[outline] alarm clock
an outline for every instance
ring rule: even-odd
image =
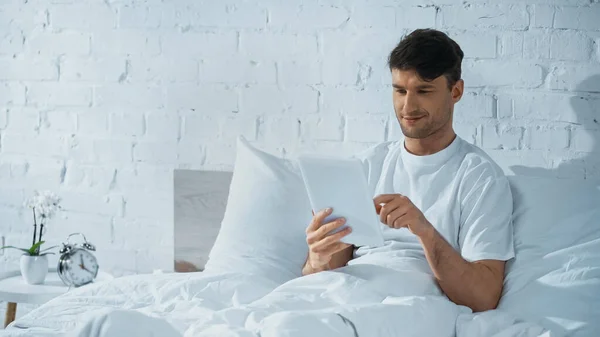
[[[65,285],[77,287],[93,282],[98,273],[99,267],[95,256],[91,252],[96,250],[94,245],[88,242],[84,235],[80,233],[72,233],[67,238],[66,243],[62,242],[62,247],[59,251],[60,256],[58,261],[57,270],[58,275]],[[68,240],[75,235],[82,235],[84,243],[80,244],[73,244]]]

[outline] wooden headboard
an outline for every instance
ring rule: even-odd
[[[174,259],[174,268],[176,272],[190,272],[203,270],[219,230],[224,214],[231,180],[233,172],[185,170],[174,170]]]

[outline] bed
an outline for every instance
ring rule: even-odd
[[[186,336],[403,336],[513,337],[520,336],[599,336],[600,330],[600,185],[587,181],[557,180],[520,176],[509,176],[513,195],[516,257],[508,263],[502,298],[498,309],[474,314],[467,308],[453,304],[440,293],[428,274],[413,268],[407,259],[405,269],[390,270],[373,265],[356,263],[337,270],[300,277],[300,268],[307,253],[303,230],[312,216],[302,181],[293,162],[263,152],[239,138],[234,172],[177,171],[174,176],[175,216],[175,269],[179,272],[128,276],[76,289],[49,302],[12,323],[0,336],[53,336]]]

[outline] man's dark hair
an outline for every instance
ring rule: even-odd
[[[430,81],[442,75],[446,77],[449,87],[452,87],[461,77],[461,64],[464,54],[459,45],[444,33],[433,29],[418,29],[403,38],[390,54],[388,60],[390,71],[394,69],[403,70],[415,70],[419,77],[423,80]]]

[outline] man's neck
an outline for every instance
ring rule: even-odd
[[[421,139],[411,138],[405,137],[404,145],[407,151],[415,155],[421,156],[434,154],[444,149],[450,145],[456,137],[455,132],[451,129],[444,132],[437,132],[426,138]]]

